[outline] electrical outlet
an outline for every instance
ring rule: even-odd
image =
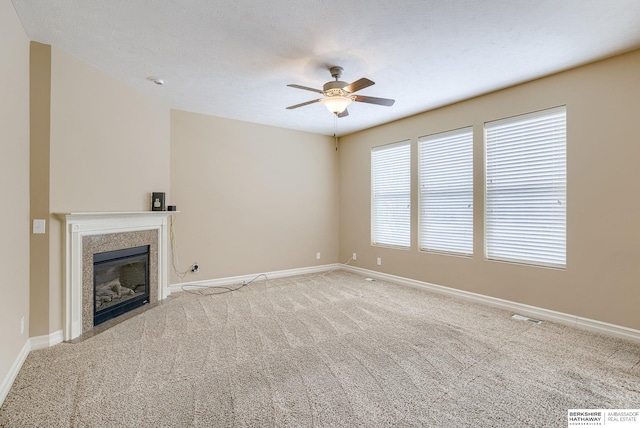
[[[321,253],[319,252],[317,252],[316,257],[317,260],[320,260],[321,258]]]
[[[193,273],[198,273],[199,271],[199,265],[196,261],[192,266],[191,271]]]
[[[355,260],[353,261],[357,260],[357,254],[354,252],[352,255],[352,260]]]
[[[378,257],[377,260],[377,264],[378,266],[382,265],[382,261],[380,257]]]

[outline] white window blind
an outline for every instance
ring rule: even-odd
[[[565,106],[492,122],[485,123],[486,163],[486,214],[485,218],[486,252],[488,259],[519,262],[537,265],[560,267],[566,266],[566,109]]]
[[[410,154],[410,141],[398,143],[373,148],[371,153],[372,165],[372,244],[404,248],[410,248],[410,205],[411,201]]]
[[[421,250],[445,252],[470,256],[473,252],[473,138],[472,127],[461,129],[419,138],[419,245]]]

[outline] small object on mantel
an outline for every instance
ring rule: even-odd
[[[151,205],[152,212],[153,211],[164,211],[165,209],[165,193],[163,192],[152,192]]]
[[[168,207],[168,211],[177,211],[177,207],[174,205],[169,205]]]

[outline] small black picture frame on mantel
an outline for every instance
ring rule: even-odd
[[[163,192],[152,192],[151,205],[151,210],[154,211],[165,211],[165,193]]]

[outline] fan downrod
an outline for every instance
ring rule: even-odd
[[[342,90],[349,84],[339,80],[344,70],[341,66],[334,66],[329,68],[329,70],[333,78],[335,78],[335,81],[329,81],[323,85],[323,90],[330,93],[325,95],[338,95],[345,96],[348,94]]]

